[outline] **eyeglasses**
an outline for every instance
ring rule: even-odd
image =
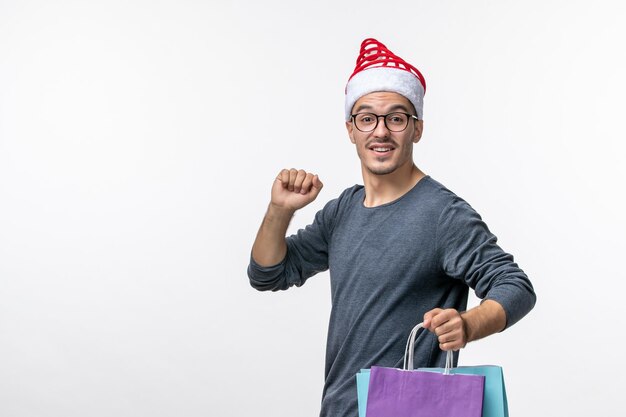
[[[372,113],[362,113],[352,114],[351,116],[357,129],[362,132],[370,132],[376,129],[378,124],[379,118],[383,118],[385,126],[390,132],[399,132],[404,131],[407,127],[410,119],[420,120],[414,115],[401,112],[394,112],[384,115],[379,115]]]

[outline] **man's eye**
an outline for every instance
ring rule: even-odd
[[[405,119],[404,119],[403,115],[390,115],[388,119],[388,121],[394,124],[398,124],[403,123]]]
[[[369,123],[373,122],[373,117],[369,116],[362,116],[360,120],[361,122],[365,123]]]

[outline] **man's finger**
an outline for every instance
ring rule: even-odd
[[[323,188],[323,184],[319,178],[318,175],[314,175],[312,183],[313,187],[317,189],[318,192]]]
[[[302,183],[300,191],[301,194],[306,194],[311,190],[313,179],[313,174],[307,173]]]
[[[289,170],[285,169],[282,169],[278,175],[277,178],[277,180],[281,182],[283,188],[287,188],[288,187],[289,179]]]
[[[307,175],[306,171],[305,171],[301,169],[297,171],[296,178],[294,182],[294,187],[293,191],[297,193],[301,193],[302,185]]]
[[[444,310],[440,310],[438,314],[432,318],[432,328],[436,328],[441,326],[460,315],[456,310],[452,309],[446,309]]]
[[[436,309],[431,310],[424,314],[423,320],[423,324],[424,328],[425,328],[432,331],[433,329],[432,321],[435,316],[439,314],[443,310],[439,308],[434,308]]]
[[[287,188],[289,191],[293,191],[294,189],[295,180],[296,180],[298,172],[296,169],[293,168],[289,170],[288,184]]]

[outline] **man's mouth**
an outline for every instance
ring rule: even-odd
[[[380,154],[385,154],[390,152],[394,150],[394,147],[387,145],[377,145],[373,146],[370,146],[369,148],[370,150]]]

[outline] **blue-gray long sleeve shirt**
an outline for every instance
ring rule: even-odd
[[[469,287],[473,289],[479,298],[494,300],[501,304],[506,313],[508,328],[532,309],[536,299],[531,282],[514,261],[513,256],[503,251],[479,215],[465,201],[428,176],[418,182],[416,186],[396,201],[370,208],[364,206],[364,187],[357,185],[346,190],[317,213],[312,224],[287,238],[287,255],[280,264],[265,268],[251,260],[248,270],[251,285],[258,290],[284,290],[292,286],[302,286],[308,278],[319,272],[330,270],[332,306],[327,341],[325,379],[320,417],[357,417],[355,374],[360,370],[374,365],[394,367],[402,366],[405,343],[411,328],[422,320],[424,313],[434,308],[454,308],[463,312],[466,308]],[[415,367],[444,366],[446,354],[439,350],[436,338],[428,332],[423,332],[416,341]]]

